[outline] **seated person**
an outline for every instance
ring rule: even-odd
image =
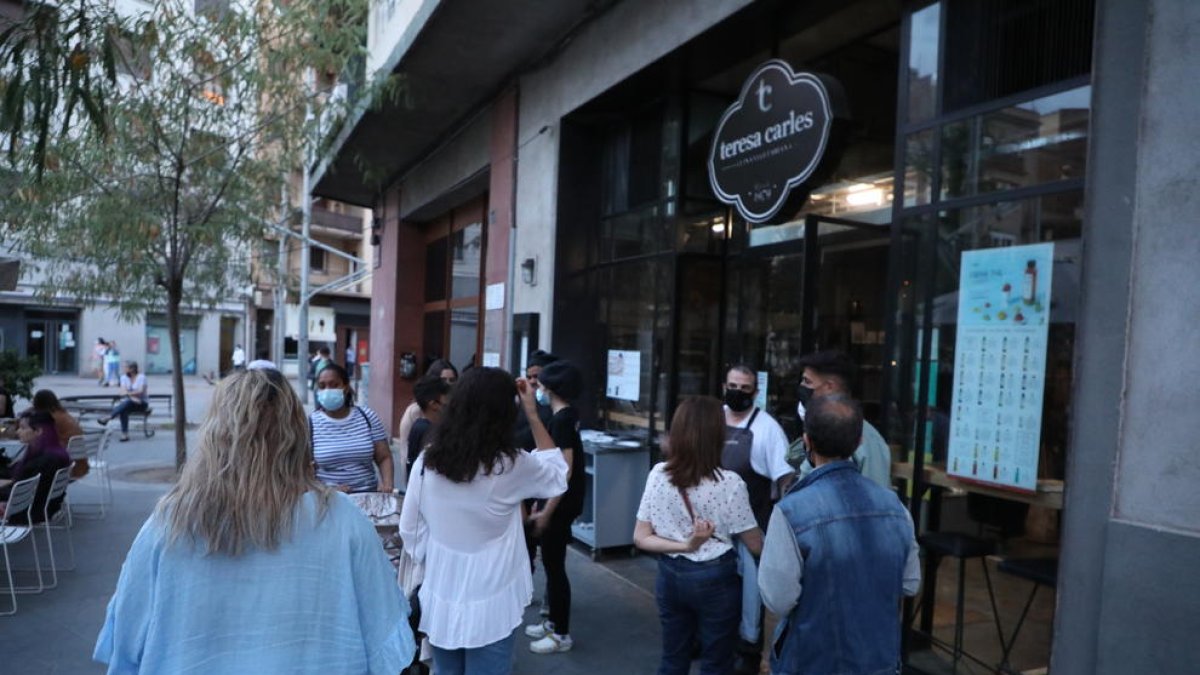
[[[410,476],[413,464],[423,448],[428,430],[440,421],[444,410],[448,404],[452,386],[438,374],[431,374],[423,377],[414,387],[414,398],[421,412],[420,417],[413,423],[406,440],[407,445],[406,476]]]
[[[31,511],[33,523],[42,522],[47,499],[56,472],[70,464],[69,454],[59,441],[53,417],[47,413],[36,411],[28,411],[20,417],[18,432],[20,438],[27,446],[22,459],[11,466],[4,477],[16,482],[36,476],[40,477]],[[11,524],[27,524],[25,514],[13,514],[7,521]],[[13,486],[9,485],[0,489],[0,502],[6,502]],[[49,504],[49,512],[52,516],[60,507],[63,499],[59,498]],[[0,512],[4,511],[0,504]]]
[[[139,373],[138,363],[134,361],[128,361],[126,365],[126,372],[120,379],[121,391],[124,397],[113,409],[109,416],[100,418],[98,422],[103,425],[114,417],[119,417],[121,424],[122,433],[120,440],[124,442],[129,440],[128,431],[130,413],[143,412],[148,409],[147,386],[145,375]]]
[[[59,441],[65,448],[69,443],[70,439],[84,434],[79,422],[63,407],[53,391],[47,389],[43,389],[36,392],[33,397],[31,410],[48,413],[53,417]],[[81,478],[89,473],[89,464],[86,458],[76,459],[70,476],[74,479]]]

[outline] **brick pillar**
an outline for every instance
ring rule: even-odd
[[[513,88],[501,94],[495,102],[490,140],[490,165],[487,225],[487,246],[484,275],[486,286],[494,292],[502,289],[503,306],[489,309],[485,299],[483,330],[483,357],[480,363],[487,363],[488,355],[498,355],[501,367],[511,367],[507,350],[508,335],[506,318],[511,314],[509,299],[512,289],[508,288],[511,243],[515,204],[517,117],[517,90]]]
[[[385,192],[381,210],[382,229],[378,265],[374,271],[372,285],[370,343],[370,407],[378,413],[391,434],[395,434],[403,411],[412,400],[412,381],[399,377],[400,355],[406,352],[420,354],[422,326],[424,263],[424,242],[417,227],[399,221],[399,189],[394,187]]]

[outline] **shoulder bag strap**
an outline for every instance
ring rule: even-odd
[[[761,409],[756,407],[745,427],[747,429],[751,428],[755,420]]]
[[[684,503],[685,507],[692,522],[695,524],[696,518],[692,504],[684,487],[677,487],[679,493]]]

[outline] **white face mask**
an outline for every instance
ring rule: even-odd
[[[806,414],[806,410],[804,405],[802,402],[798,402],[797,407],[797,414],[800,420],[804,421]]]

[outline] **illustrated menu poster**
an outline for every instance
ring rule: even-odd
[[[1036,490],[1050,311],[1053,243],[964,252],[962,259],[958,304],[952,405],[947,467],[949,475],[1029,491]]]
[[[640,352],[636,351],[608,350],[606,395],[610,398],[633,401],[640,400]]]

